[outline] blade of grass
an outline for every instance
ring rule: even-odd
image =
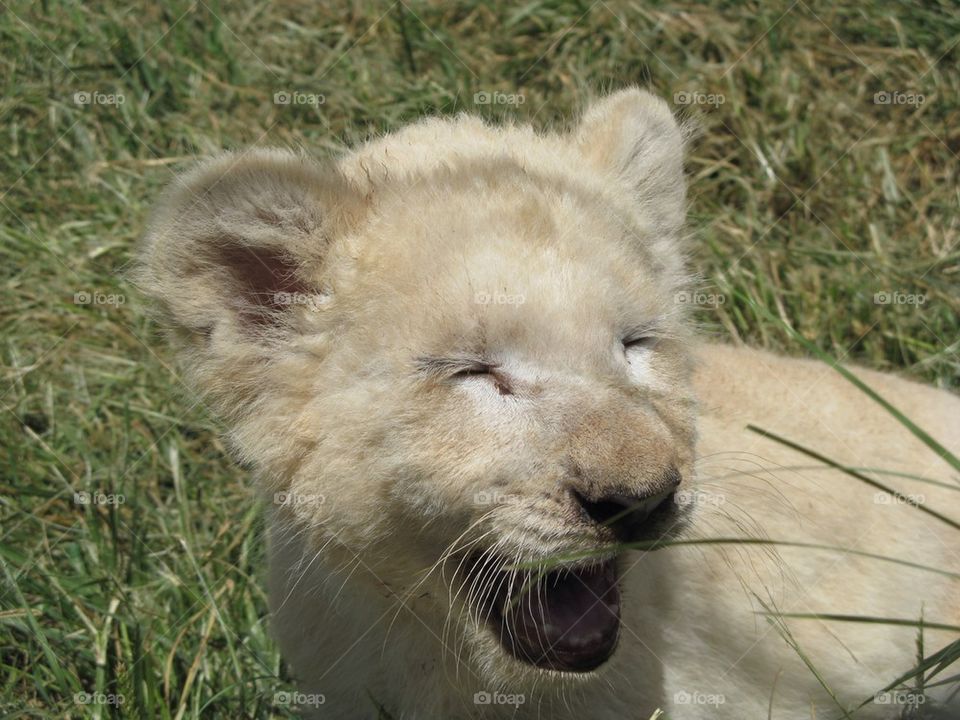
[[[908,497],[889,487],[827,457],[815,451],[805,447],[776,434],[748,423],[747,429],[758,434],[804,454],[851,476],[873,487],[889,493],[902,502],[928,514],[955,529],[960,530],[960,523]]]
[[[960,659],[960,639],[949,644],[929,657],[925,659],[912,669],[901,675],[884,687],[878,692],[886,692],[913,680],[919,675],[933,669],[927,680],[933,677]],[[874,701],[876,694],[862,701],[856,708],[859,709]]]
[[[955,492],[960,492],[960,486],[953,484],[936,480],[919,475],[911,473],[889,470],[880,468],[849,466],[851,470],[862,472],[913,480],[918,482],[935,486]],[[821,465],[786,465],[781,467],[782,470],[801,471],[822,469]],[[717,480],[726,478],[727,474],[716,477]]]
[[[960,459],[911,420],[907,416],[856,376],[829,354],[804,337],[787,323],[747,296],[737,292],[739,297],[750,305],[767,320],[778,325],[794,339],[819,358],[831,366],[846,379],[880,405],[935,453],[956,470],[960,472]]]
[[[647,541],[623,544],[619,548],[652,551],[677,546],[720,545],[748,545],[794,547],[844,553],[891,563],[960,580],[960,573],[953,572],[911,561],[859,550],[826,544],[756,538],[717,537],[719,538],[708,538]],[[573,562],[594,557],[600,553],[592,551],[585,551],[556,556],[550,559],[558,564]],[[512,570],[533,569],[543,566],[544,560],[513,563],[506,568]]]
[[[30,628],[36,641],[40,644],[44,657],[57,680],[59,688],[70,688],[77,692],[80,688],[74,677],[69,679],[55,652],[47,640],[46,636],[37,619],[39,614],[32,612],[27,612],[24,616],[26,623]],[[0,559],[4,574],[18,604],[22,608],[29,608],[29,605],[24,597],[16,580],[12,575],[6,562]]]
[[[959,673],[933,683],[925,683],[925,688],[927,689],[937,687],[941,687],[952,683],[956,683],[960,682],[960,673]]]
[[[956,625],[901,618],[888,618],[869,616],[834,614],[804,613],[779,613],[775,613],[779,617],[798,619],[811,619],[840,622],[849,622],[925,628],[930,629],[960,632],[960,626]],[[769,613],[762,612],[757,614],[765,615]]]
[[[815,677],[818,682],[824,689],[847,720],[852,720],[848,710],[842,705],[834,692],[826,682],[811,660],[801,648],[786,624],[782,619],[783,615],[772,611],[768,605],[760,597],[755,595],[756,599],[767,612],[767,620],[777,631],[788,645],[793,649]]]

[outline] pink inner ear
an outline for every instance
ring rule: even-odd
[[[299,265],[293,256],[278,249],[253,247],[236,244],[229,244],[219,247],[217,262],[229,270],[237,285],[239,315],[243,324],[266,325],[277,318],[277,313],[291,307],[291,297],[306,295],[309,289],[297,273]]]

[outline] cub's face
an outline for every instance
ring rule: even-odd
[[[673,493],[691,472],[694,432],[683,304],[677,301],[685,280],[675,238],[684,212],[680,132],[663,104],[638,90],[612,96],[589,112],[574,135],[537,137],[525,131],[485,129],[467,120],[429,123],[384,140],[326,170],[287,153],[261,151],[218,159],[188,176],[167,195],[145,244],[139,282],[159,301],[191,377],[225,416],[237,453],[257,469],[278,523],[307,538],[310,557],[319,552],[332,573],[361,561],[365,571],[348,580],[437,617],[447,646],[469,646],[468,661],[501,681],[519,674],[572,677],[593,675],[616,650],[622,608],[619,588],[624,542],[654,540],[677,529],[681,518]]]

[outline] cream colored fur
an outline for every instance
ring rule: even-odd
[[[618,649],[607,663],[591,673],[561,674],[535,669],[509,657],[464,606],[455,559],[468,548],[492,547],[527,561],[599,547],[598,537],[572,513],[563,488],[574,465],[594,489],[649,487],[656,468],[672,463],[683,472],[682,496],[693,509],[684,538],[752,536],[844,546],[960,572],[959,532],[908,506],[877,502],[874,489],[744,429],[751,422],[850,465],[911,472],[956,485],[955,474],[867,396],[823,364],[694,340],[679,294],[690,287],[683,260],[683,132],[662,100],[628,89],[594,104],[572,133],[541,134],[523,126],[493,127],[469,116],[424,120],[324,165],[289,152],[257,149],[211,160],[176,182],[160,205],[143,247],[139,280],[172,331],[185,371],[225,420],[233,449],[254,470],[270,508],[270,586],[274,631],[304,693],[322,694],[324,703],[306,710],[328,718],[375,718],[375,701],[396,718],[645,718],[661,707],[677,720],[774,718],[834,718],[840,713],[809,669],[757,611],[862,614],[960,624],[960,581],[923,571],[838,552],[790,548],[682,547],[623,553],[623,625]],[[845,706],[870,696],[915,661],[914,628],[791,619],[792,636]],[[960,401],[951,394],[864,369],[855,372],[954,452],[960,452]],[[497,361],[513,392],[503,396],[485,377],[452,378],[428,358],[458,361],[475,357]],[[958,520],[957,492],[897,477],[884,480]],[[659,338],[653,347],[623,350],[622,338],[641,327]],[[475,692],[523,694],[523,704],[475,704]],[[902,708],[873,702],[855,717],[892,719]],[[950,636],[927,631],[927,650],[938,649]]]

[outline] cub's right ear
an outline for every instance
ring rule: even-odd
[[[332,169],[326,170],[304,156],[289,151],[257,149],[242,153],[225,154],[207,162],[176,180],[160,202],[141,247],[138,267],[133,280],[156,304],[164,322],[179,333],[206,337],[220,335],[238,342],[255,342],[275,337],[283,328],[294,297],[318,293],[325,259],[332,242],[355,214],[357,202],[346,181]]]
[[[255,394],[262,379],[258,369],[275,357],[296,330],[295,318],[305,310],[298,306],[298,298],[316,298],[328,290],[323,284],[325,264],[332,243],[343,233],[357,215],[361,204],[358,193],[332,167],[328,170],[301,155],[289,151],[256,149],[243,153],[226,154],[206,162],[176,180],[160,202],[142,244],[132,280],[152,301],[161,321],[171,332],[195,385],[226,402],[228,412],[234,393]]]

